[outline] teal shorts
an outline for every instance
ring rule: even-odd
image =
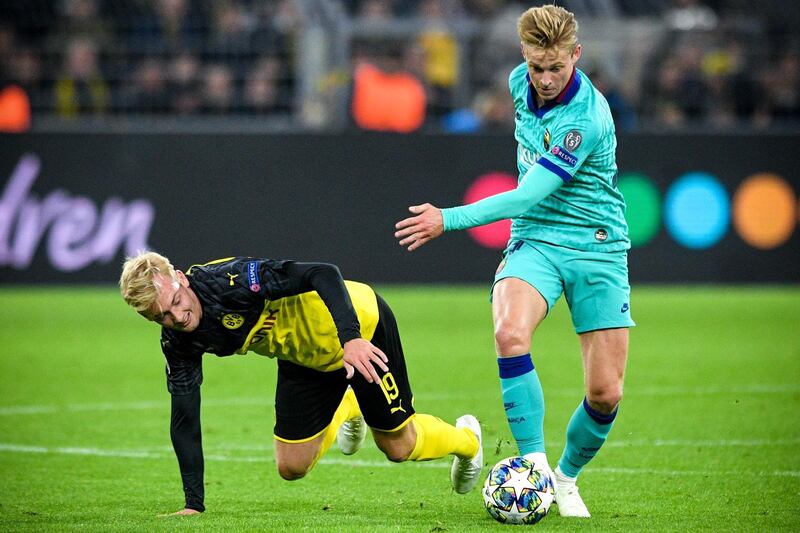
[[[546,301],[549,312],[563,293],[569,306],[574,327],[578,334],[596,330],[635,326],[630,310],[630,287],[628,279],[627,252],[589,252],[560,247],[536,241],[515,240],[510,242],[495,276],[494,284],[505,278],[518,278],[528,283],[540,293]]]

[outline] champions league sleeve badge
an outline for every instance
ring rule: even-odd
[[[580,145],[582,141],[582,134],[577,130],[570,130],[565,136],[564,141],[564,145],[567,150],[572,151],[576,150]]]

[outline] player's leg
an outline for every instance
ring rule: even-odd
[[[394,462],[415,461],[424,461],[441,458],[450,455],[469,460],[473,459],[478,453],[479,447],[479,429],[469,428],[465,426],[457,427],[429,414],[415,413],[404,426],[393,431],[385,431],[373,428],[372,433],[377,446],[381,449],[389,460]]]
[[[590,514],[578,492],[576,480],[583,467],[588,464],[604,444],[610,432],[617,414],[617,408],[622,397],[623,380],[628,350],[628,328],[589,331],[580,335],[585,372],[586,395],[571,417],[567,427],[566,445],[555,472],[558,488],[556,499],[561,516],[589,517]]]
[[[629,304],[630,290],[627,279],[626,258],[624,254],[588,254],[586,259],[570,262],[576,267],[574,273],[567,273],[567,298],[570,303],[574,325],[579,334],[583,359],[586,393],[568,423],[565,447],[556,472],[558,487],[556,501],[562,516],[589,517],[589,512],[578,493],[576,479],[583,468],[597,453],[607,439],[617,414],[617,408],[622,396],[624,373],[628,355],[628,328],[634,324],[630,316]]]
[[[612,427],[622,395],[624,374],[628,352],[628,328],[618,328],[582,333],[580,337],[585,373],[586,395],[574,413],[567,428],[567,444],[559,464],[561,472],[571,478],[577,477],[581,470],[595,455],[605,441]]]
[[[322,439],[319,435],[310,441],[300,442],[286,442],[276,439],[275,442],[275,454],[277,467],[279,474],[283,479],[291,481],[299,479],[305,476],[310,470],[315,457],[319,454]]]
[[[277,467],[282,478],[289,480],[299,479],[309,472],[336,439],[339,428],[344,422],[361,414],[353,391],[347,388],[344,372],[321,372],[284,361],[278,361],[278,383],[276,389],[276,422],[274,434]]]
[[[400,462],[408,460],[423,461],[453,455],[468,462],[474,461],[471,474],[467,484],[459,482],[458,490],[466,492],[476,485],[482,463],[482,451],[480,443],[480,427],[474,417],[470,417],[469,424],[462,418],[461,427],[456,427],[434,416],[415,412],[413,405],[413,396],[409,382],[401,343],[395,319],[389,306],[378,296],[380,318],[372,342],[387,355],[389,371],[382,374],[380,384],[370,384],[358,375],[354,376],[352,385],[362,409],[365,420],[372,430],[375,443],[391,461]]]
[[[544,398],[541,384],[530,354],[531,334],[546,314],[547,306],[541,295],[528,283],[517,278],[506,278],[496,284],[493,293],[493,310],[495,341],[503,402],[508,423],[521,455],[545,453],[543,428],[544,412]]]
[[[480,424],[473,415],[464,415],[458,419],[455,426],[429,414],[415,413],[405,426],[394,431],[371,430],[377,446],[386,454],[388,459],[395,462],[412,461],[425,461],[455,455],[454,460],[451,466],[451,482],[457,493],[464,494],[470,492],[478,483],[483,463],[483,455]]]
[[[547,465],[543,432],[544,402],[542,387],[531,357],[531,336],[561,293],[561,283],[558,273],[541,253],[529,244],[518,241],[511,245],[507,254],[496,275],[492,295],[492,304],[495,341],[503,400],[508,423],[521,455],[525,455],[537,462]]]

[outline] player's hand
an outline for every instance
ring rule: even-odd
[[[351,380],[356,370],[363,375],[367,382],[372,383],[380,383],[380,379],[374,365],[377,365],[384,373],[389,371],[387,364],[388,358],[384,353],[370,342],[362,338],[356,338],[345,343],[343,347],[343,362],[346,373],[346,378]]]
[[[163,514],[157,515],[160,517],[183,516],[198,515],[202,513],[198,510],[187,508],[183,509],[173,513]]]
[[[394,227],[398,230],[394,234],[396,238],[400,239],[399,244],[411,251],[415,250],[427,242],[441,235],[444,230],[442,213],[440,209],[428,203],[419,205],[409,207],[409,211],[416,215],[405,219],[397,223]]]

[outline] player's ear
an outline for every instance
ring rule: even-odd
[[[180,285],[181,285],[188,288],[189,284],[188,280],[185,275],[181,270],[176,270],[176,276]]]
[[[581,56],[582,48],[580,44],[581,43],[577,43],[575,48],[573,52],[572,57],[573,61],[577,63],[578,60]]]

